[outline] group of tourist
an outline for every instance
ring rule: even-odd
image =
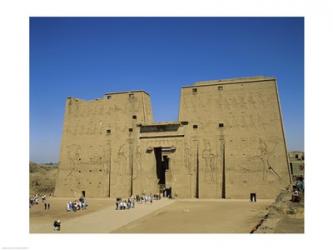
[[[121,198],[117,198],[116,201],[116,210],[123,210],[133,208],[135,208],[135,199],[133,197],[123,200]]]
[[[82,209],[86,209],[88,205],[87,201],[86,200],[82,195],[79,199],[80,200],[71,201],[67,202],[66,206],[66,210],[67,212],[71,212],[71,211],[75,212]]]
[[[116,210],[124,210],[126,209],[135,208],[135,203],[151,203],[154,201],[152,200],[157,200],[161,199],[161,195],[159,194],[151,194],[147,195],[145,194],[133,196],[127,199],[117,198],[116,201]]]
[[[47,210],[51,209],[50,208],[50,204],[47,200],[47,198],[45,194],[39,194],[37,193],[33,195],[29,198],[29,208],[30,208],[34,205],[38,205],[40,201],[41,200],[44,205],[44,209]]]
[[[38,205],[39,203],[39,195],[37,194],[34,195],[29,198],[29,208],[30,208],[34,205]]]

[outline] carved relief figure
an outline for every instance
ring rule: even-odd
[[[187,171],[188,174],[191,175],[192,175],[192,170],[190,162],[191,156],[190,148],[187,146],[185,146],[185,153],[184,151],[185,155],[184,153],[185,161],[185,167]]]
[[[205,175],[205,182],[210,183],[214,183],[214,173],[216,170],[216,155],[213,153],[212,152],[211,147],[209,142],[205,142],[205,147],[202,153],[205,163],[205,171],[204,169]]]
[[[120,175],[124,176],[129,173],[128,167],[129,168],[128,164],[126,164],[127,160],[126,162],[125,146],[127,146],[124,144],[122,145],[121,145],[119,149],[117,154],[118,168],[119,168],[118,170],[120,174]]]
[[[259,144],[258,149],[260,153],[260,159],[262,162],[262,179],[265,180],[266,180],[267,168],[266,161],[267,163],[268,157],[267,153],[268,153],[267,149],[267,145],[260,137],[259,139]]]
[[[135,157],[136,166],[136,171],[134,171],[133,175],[133,179],[135,179],[142,174],[142,151],[140,146],[139,144],[136,148]]]

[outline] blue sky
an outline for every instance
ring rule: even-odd
[[[71,96],[86,99],[92,99],[100,97],[107,92],[134,90],[142,89],[150,93],[155,121],[170,121],[177,120],[179,107],[180,87],[198,81],[257,75],[273,76],[277,78],[286,135],[288,150],[304,150],[304,18],[176,18],[30,18],[30,160],[38,162],[58,162],[63,124],[63,119],[66,97]]]

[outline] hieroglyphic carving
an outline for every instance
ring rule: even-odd
[[[223,103],[224,107],[226,110],[230,110],[231,108],[231,106],[228,100],[228,98],[223,98]]]
[[[88,135],[92,135],[93,120],[89,120],[88,123],[86,134]]]
[[[240,123],[242,128],[243,128],[247,127],[246,118],[243,114],[241,117],[241,119]]]
[[[251,93],[247,95],[247,103],[252,104],[250,105],[255,105],[256,103],[256,102],[252,94],[253,93]]]
[[[251,113],[248,117],[249,125],[251,127],[256,128],[256,123],[252,114]]]
[[[239,100],[240,106],[243,110],[246,109],[247,109],[247,104],[245,99],[244,96],[239,96]]]
[[[104,106],[100,106],[102,107],[99,107],[98,111],[98,115],[103,115],[104,111]]]
[[[262,116],[258,113],[257,112],[256,119],[256,123],[258,128],[260,128],[264,127],[264,122]]]
[[[111,110],[113,110],[111,106],[110,106],[105,110],[107,110],[106,113],[106,115],[110,115],[114,112]]]
[[[236,96],[233,96],[232,99],[232,104],[233,106],[238,108],[238,106],[239,104]]]
[[[74,117],[78,117],[79,115],[79,110],[80,112],[79,107],[79,106],[77,102],[78,101],[74,101],[72,107],[73,107],[73,111]]]
[[[71,133],[74,137],[76,135],[77,129],[76,124],[73,124],[71,131]]]
[[[232,126],[235,128],[237,128],[239,125],[237,117],[235,115],[233,116],[232,117]]]
[[[68,177],[73,175],[73,173],[75,173],[80,160],[81,160],[81,146],[79,145],[73,144],[68,146],[66,151],[67,153],[67,159],[69,167],[68,168],[68,172],[66,176]]]
[[[84,132],[85,128],[83,124],[79,127],[79,131],[78,134],[80,135],[84,135],[85,134],[85,130]]]
[[[260,108],[261,107],[265,104],[265,101],[263,95],[260,93],[256,93],[256,99],[259,104]]]

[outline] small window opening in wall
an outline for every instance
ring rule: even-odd
[[[133,130],[133,128],[129,128],[129,132],[132,132]]]
[[[134,115],[133,114],[132,119],[137,119],[137,117],[138,116]]]
[[[221,91],[223,90],[223,86],[218,86],[218,90]]]
[[[111,95],[109,95],[108,94],[107,99],[111,99]]]
[[[78,158],[79,162],[81,159],[82,158]]]
[[[99,172],[102,172],[102,169],[99,169]]]
[[[89,172],[92,172],[92,170],[89,170]]]
[[[192,91],[193,94],[197,93],[197,88],[193,88]]]
[[[80,169],[78,172],[81,173]]]
[[[193,125],[193,129],[197,129],[198,127],[198,125]]]
[[[221,128],[224,127],[224,123],[219,123],[219,127]]]
[[[107,129],[109,130],[106,130],[106,134],[111,134],[111,129]]]

